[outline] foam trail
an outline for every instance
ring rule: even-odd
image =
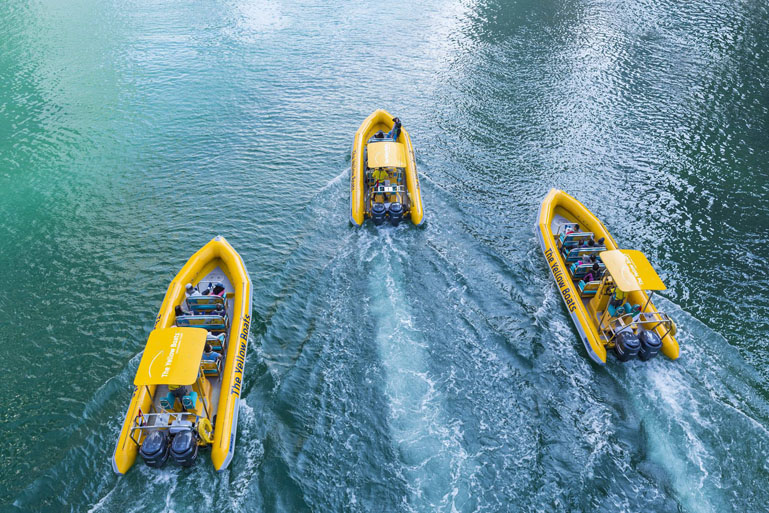
[[[637,362],[617,371],[626,375],[619,381],[627,383],[627,390],[638,412],[647,435],[647,448],[651,460],[667,471],[676,495],[689,511],[713,512],[730,510],[733,505],[731,499],[721,491],[728,482],[749,480],[769,457],[769,435],[761,420],[769,405],[754,396],[748,402],[738,391],[750,388],[749,382],[754,374],[722,337],[665,299],[657,301],[687,328],[680,335],[682,353],[678,362],[672,362],[664,358],[645,363]],[[724,466],[731,468],[732,475],[723,475]]]
[[[447,422],[441,394],[431,376],[428,366],[427,344],[409,312],[408,300],[399,284],[403,282],[403,266],[408,256],[398,252],[390,236],[388,228],[381,230],[376,244],[381,250],[367,251],[372,270],[369,283],[371,314],[376,321],[375,339],[386,374],[385,394],[389,402],[389,428],[401,460],[411,494],[410,505],[415,511],[454,509],[457,496],[465,497],[457,476],[467,455],[459,441],[461,434],[459,425]]]

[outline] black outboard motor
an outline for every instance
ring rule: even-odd
[[[382,203],[373,203],[371,210],[371,217],[374,224],[378,226],[384,223],[387,211],[385,205]]]
[[[656,356],[660,352],[662,345],[661,339],[660,338],[656,331],[648,330],[644,330],[640,333],[640,337],[641,346],[638,355],[642,361],[647,361]]]
[[[626,362],[636,357],[638,354],[641,344],[638,336],[631,331],[627,330],[619,333],[615,338],[615,352],[618,359],[623,362]]]
[[[163,466],[168,458],[170,448],[168,430],[158,430],[150,433],[146,438],[142,444],[139,451],[146,465],[155,468],[159,468]]]
[[[398,226],[403,219],[404,211],[403,204],[396,202],[395,203],[391,203],[389,208],[390,222],[393,226]]]
[[[198,450],[198,446],[196,437],[192,430],[185,430],[176,434],[173,439],[171,446],[171,455],[176,462],[182,466],[187,467],[191,466],[194,462],[197,456]]]

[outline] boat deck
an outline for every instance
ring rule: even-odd
[[[574,223],[574,221],[553,212],[553,215],[550,227],[552,235],[553,236],[559,232],[560,227],[566,224]],[[580,295],[580,299],[584,307],[586,313],[589,315],[590,311],[588,305],[592,298],[588,297],[583,297]],[[574,278],[568,270],[566,270],[566,274],[568,274],[569,278],[575,286],[579,280]],[[597,325],[602,312],[597,312],[597,318],[590,320]]]
[[[233,316],[235,290],[229,279],[222,269],[217,267],[194,284],[200,290],[205,289],[209,283],[221,282],[224,286],[226,294],[225,307],[228,320],[222,352],[221,371],[218,377],[206,376],[211,386],[209,398],[210,402],[207,406],[209,415],[213,424],[218,408],[222,382],[222,376],[230,344],[230,336],[231,320]],[[164,411],[160,404],[160,398],[166,396],[169,392],[168,385],[157,385],[153,399],[153,411],[158,412]],[[148,419],[148,426],[158,425],[159,426],[168,424],[168,418],[162,416],[158,417],[152,417]]]

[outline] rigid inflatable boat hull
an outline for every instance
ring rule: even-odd
[[[223,237],[217,236],[193,255],[175,277],[168,289],[155,322],[154,329],[171,327],[175,321],[174,308],[185,299],[185,284],[198,282],[219,266],[234,290],[234,299],[228,337],[228,347],[222,372],[213,442],[211,444],[211,459],[215,469],[219,471],[226,469],[234,454],[240,396],[243,384],[244,366],[251,323],[251,280],[241,257]],[[130,436],[133,423],[140,411],[149,413],[151,404],[150,392],[154,395],[154,386],[135,388],[112,459],[113,470],[119,474],[125,474],[134,463],[139,449]]]
[[[598,328],[590,319],[588,311],[559,251],[554,238],[553,221],[558,217],[570,222],[576,222],[586,231],[593,232],[596,239],[603,237],[607,251],[618,249],[616,242],[601,221],[580,202],[561,190],[551,189],[541,204],[538,215],[537,230],[542,250],[565,305],[571,317],[589,356],[592,360],[601,365],[606,363],[607,351]],[[679,346],[672,334],[666,334],[665,328],[659,327],[655,330],[662,339],[662,353],[672,360],[679,356]],[[657,312],[653,302],[649,301],[645,291],[637,291],[629,294],[628,301],[642,305],[648,304],[644,312]]]
[[[380,109],[370,115],[361,125],[355,135],[351,158],[351,207],[350,222],[356,226],[361,226],[367,217],[365,205],[364,176],[365,169],[364,150],[370,138],[379,130],[389,132],[393,126],[393,116],[384,110]],[[409,134],[405,128],[401,128],[401,132],[397,142],[406,145],[407,163],[405,169],[406,185],[410,201],[410,208],[405,217],[409,217],[413,224],[419,226],[424,222],[424,215],[421,197],[421,193],[413,147]]]

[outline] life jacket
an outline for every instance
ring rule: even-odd
[[[386,168],[375,168],[372,174],[372,177],[377,181],[383,181],[389,179],[389,174]]]

